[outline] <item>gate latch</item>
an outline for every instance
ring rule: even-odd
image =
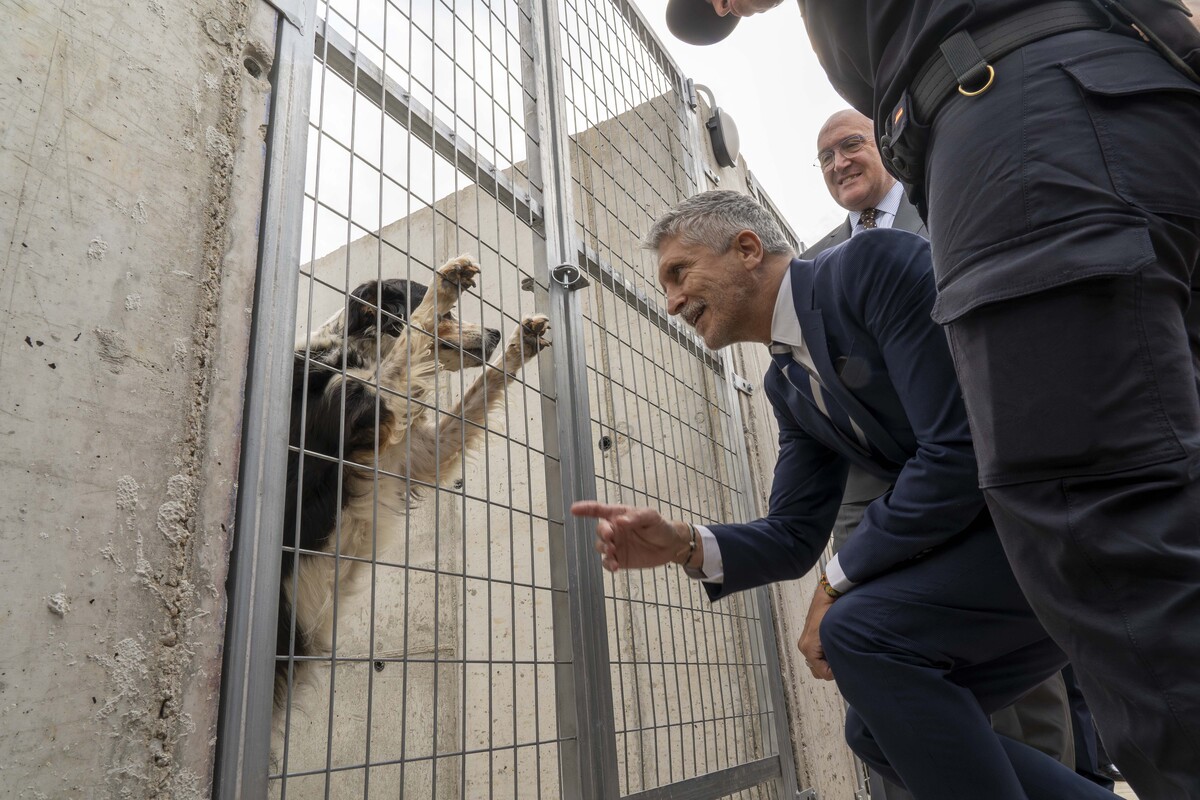
[[[555,281],[568,290],[573,291],[589,285],[589,282],[579,267],[568,263],[564,263],[559,265],[552,270],[551,277]]]

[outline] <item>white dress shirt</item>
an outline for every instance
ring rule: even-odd
[[[785,274],[778,293],[772,321],[772,340],[791,346],[794,359],[812,373],[816,372],[815,365],[803,338],[791,291],[791,275],[789,270]],[[688,575],[706,582],[723,583],[723,560],[715,536],[707,526],[696,525],[704,557],[703,567],[699,569],[685,569]],[[897,181],[876,207],[876,228],[892,228],[903,194],[903,186]],[[836,553],[826,566],[826,577],[831,586],[838,591],[845,592],[855,585],[846,576],[840,565],[839,557]],[[865,230],[859,223],[861,212],[850,211],[851,237]]]
[[[876,228],[892,228],[903,197],[903,186],[897,181],[875,208],[877,212],[876,217]],[[865,230],[860,224],[861,212],[853,211],[848,213],[851,226],[851,237]]]

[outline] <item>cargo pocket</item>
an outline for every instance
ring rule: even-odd
[[[1150,47],[1131,41],[1064,61],[1061,65],[1081,89],[1113,186],[1124,201],[1151,212],[1200,217],[1200,100],[1200,87],[1180,74]]]
[[[1150,285],[1142,273],[1079,282],[1031,295],[1017,304],[984,307],[949,324],[948,334],[967,409],[983,488],[1074,475],[1103,474],[1181,458],[1187,454],[1181,435],[1192,440],[1198,425],[1194,402],[1194,377],[1176,296]],[[1174,316],[1179,327],[1165,336],[1162,322]]]

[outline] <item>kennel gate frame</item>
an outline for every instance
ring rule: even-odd
[[[538,302],[548,306],[555,329],[552,393],[541,390],[550,536],[560,787],[579,800],[615,800],[620,794],[617,774],[615,716],[606,637],[573,636],[573,630],[607,630],[603,573],[592,549],[591,525],[563,513],[573,500],[596,497],[596,477],[591,445],[587,368],[578,290],[584,273],[617,287],[620,277],[575,238],[557,2],[522,0],[521,45],[533,58],[522,58],[523,81],[531,81],[534,99],[525,103],[527,138],[531,196],[520,197],[503,183],[501,173],[464,148],[451,131],[440,130],[431,111],[425,141],[463,173],[468,165],[478,186],[499,201],[502,193],[529,211],[532,231],[545,245],[534,249]],[[213,787],[217,799],[267,796],[277,585],[281,566],[287,415],[271,412],[289,405],[307,145],[309,100],[314,63],[322,51],[335,53],[355,86],[363,67],[349,42],[329,42],[337,34],[318,22],[316,0],[263,0],[278,13],[276,50],[270,76],[272,87],[254,313],[248,364],[236,528],[230,568],[227,621]],[[765,587],[753,592],[759,627],[756,642],[766,663],[768,685],[759,689],[776,723],[770,727],[762,717],[764,749],[774,741],[775,754],[625,796],[625,800],[708,800],[773,781],[784,800],[798,796],[772,604]],[[699,119],[687,108],[690,86],[635,6],[624,0],[600,0],[616,7],[672,83],[686,129],[682,138],[693,184],[702,187],[706,175]],[[748,518],[757,512],[731,357],[727,351],[705,359],[723,387],[726,435],[734,445],[735,471],[740,472],[739,513]],[[677,326],[645,297],[624,297],[626,303],[664,329]]]

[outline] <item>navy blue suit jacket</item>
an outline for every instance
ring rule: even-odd
[[[873,447],[869,450],[840,430],[773,365],[763,381],[778,420],[780,455],[775,470],[768,516],[751,523],[712,525],[723,560],[723,584],[704,583],[711,599],[770,582],[797,578],[811,569],[827,543],[841,499],[850,462],[895,483],[893,489],[871,503],[856,534],[839,550],[839,561],[848,579],[859,584],[924,554],[965,531],[991,526],[977,479],[977,467],[965,411],[944,332],[929,316],[936,296],[928,241],[916,234],[892,229],[867,231],[808,260],[794,259],[790,267],[793,299],[806,343],[828,393],[857,423]]]

